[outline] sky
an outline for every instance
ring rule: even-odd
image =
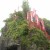
[[[0,0],[0,30],[3,26],[4,28],[5,23],[2,21],[8,18],[10,13],[13,13],[15,9],[16,11],[21,10],[22,10],[21,5],[22,5],[22,1],[24,0]],[[50,20],[50,0],[28,0],[29,2],[29,4],[32,10],[34,9],[32,8],[36,9],[37,13],[38,14],[40,18],[48,18],[46,19]]]

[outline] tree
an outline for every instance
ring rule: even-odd
[[[44,48],[44,50],[45,50],[49,47],[47,47],[48,45],[48,41],[46,37],[45,37],[43,32],[40,30],[34,27],[32,28],[34,29],[29,29],[27,21],[22,17],[22,13],[20,12],[16,12],[15,14],[17,18],[17,16],[19,17],[15,20],[14,12],[11,17],[10,15],[10,18],[6,19],[5,22],[6,23],[4,27],[2,29],[2,35],[4,38],[4,42],[6,39],[7,46],[9,43],[10,42],[13,44],[12,42],[21,44],[22,50],[24,49],[27,50],[31,50],[32,47],[32,49],[33,50],[33,49],[37,49],[41,48],[39,49]],[[32,46],[33,46],[35,47],[33,48]],[[14,20],[13,18],[14,16]],[[34,45],[35,45],[36,46],[34,46]],[[49,46],[50,48],[50,45]]]
[[[50,43],[49,43],[48,43],[48,39],[47,39],[42,31],[37,28],[33,27],[32,29],[29,29],[27,21],[26,22],[25,18],[22,17],[24,17],[28,14],[27,13],[30,9],[27,1],[24,1],[23,4],[23,11],[19,11],[17,12],[15,11],[12,15],[11,13],[10,17],[5,20],[5,24],[6,23],[4,27],[2,29],[2,35],[4,39],[5,42],[6,40],[7,45],[11,43],[9,43],[10,41],[13,45],[12,41],[13,42],[17,44],[20,44],[22,48],[22,50],[34,50],[32,49],[36,50],[40,48],[40,49],[43,48],[44,48],[44,50],[49,50],[50,48],[50,45],[47,45],[50,44]],[[45,25],[46,25],[46,24],[45,23]],[[49,25],[49,24],[48,23],[48,25]],[[48,48],[49,48],[49,49],[48,49]]]
[[[44,19],[44,23],[46,30],[50,36],[50,20],[48,20],[44,18],[43,21]]]
[[[25,18],[27,16],[27,12],[31,10],[30,9],[29,4],[27,0],[24,0],[22,5],[24,16]]]

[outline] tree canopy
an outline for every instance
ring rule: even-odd
[[[23,9],[23,11],[20,11],[16,12],[16,11],[13,13],[9,15],[11,16],[4,21],[5,23],[5,25],[2,29],[2,36],[4,39],[5,42],[6,40],[7,45],[10,44],[10,40],[12,44],[13,41],[15,44],[15,42],[21,45],[22,49],[23,50],[50,50],[50,45],[49,40],[45,37],[44,32],[43,32],[37,28],[35,27],[34,27],[31,29],[29,29],[27,21],[24,17],[25,17],[27,13],[30,9],[28,4],[25,0],[23,3],[23,7],[22,5]],[[49,21],[48,25],[45,23],[45,25],[46,25],[50,27],[49,25],[50,25],[49,23],[50,23]],[[43,21],[46,22],[45,20]],[[47,22],[48,22],[48,21],[47,20]]]
[[[48,20],[44,18],[43,21],[44,19],[44,23],[46,30],[50,36],[50,20]]]
[[[24,0],[22,5],[24,17],[28,16],[27,15],[27,12],[30,11],[29,2],[26,0]]]

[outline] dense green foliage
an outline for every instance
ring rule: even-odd
[[[33,47],[33,49],[36,49],[37,48],[38,49],[39,47],[41,48],[41,47],[43,47],[43,49],[48,49],[48,44],[49,43],[45,36],[44,36],[44,33],[41,30],[38,29],[33,27],[33,29],[30,29],[28,27],[27,21],[24,18],[21,17],[20,19],[20,16],[18,17],[18,19],[15,20],[15,19],[12,19],[12,17],[11,18],[9,18],[5,21],[6,23],[5,27],[2,30],[5,32],[3,33],[3,37],[7,38],[7,39],[13,39],[14,41],[16,41],[16,43],[20,43],[22,46],[25,46],[28,49],[28,48],[30,49],[30,48],[32,48],[31,46],[33,45],[34,46],[35,45],[35,48]],[[17,17],[17,16],[16,16]],[[17,41],[16,40],[17,40]],[[19,40],[19,41],[18,40]],[[17,42],[18,41],[18,42]]]
[[[20,44],[22,48],[22,50],[46,50],[50,50],[50,44],[48,40],[45,36],[43,32],[40,30],[34,27],[31,29],[30,30],[28,26],[27,19],[26,21],[24,17],[26,16],[28,10],[29,12],[30,9],[28,4],[29,3],[24,1],[23,4],[23,11],[19,11],[17,12],[15,11],[12,15],[11,13],[9,18],[5,20],[5,25],[2,29],[2,37],[5,39],[3,40],[7,42],[8,45],[10,40],[11,42],[12,43],[11,39],[12,40],[15,42]],[[45,23],[45,25],[46,25],[46,24]],[[48,23],[48,25],[49,25],[49,24]],[[23,49],[23,48],[24,48],[25,49]]]
[[[44,23],[46,30],[50,36],[50,21],[46,19],[42,19],[44,20]]]
[[[27,16],[27,12],[31,10],[30,9],[28,1],[23,1],[23,5],[22,5],[24,17],[26,17]]]

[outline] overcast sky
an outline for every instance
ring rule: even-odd
[[[4,26],[3,20],[5,20],[6,18],[8,18],[10,13],[13,13],[14,12],[14,10],[17,10],[18,11],[18,10],[23,10],[21,9],[21,5],[22,5],[22,0],[0,0],[0,30]],[[29,4],[33,11],[33,8],[35,8],[37,10],[37,14],[39,15],[40,18],[46,18],[50,20],[50,0],[29,0]],[[20,8],[19,7],[20,7]],[[19,9],[18,9],[19,8]]]

